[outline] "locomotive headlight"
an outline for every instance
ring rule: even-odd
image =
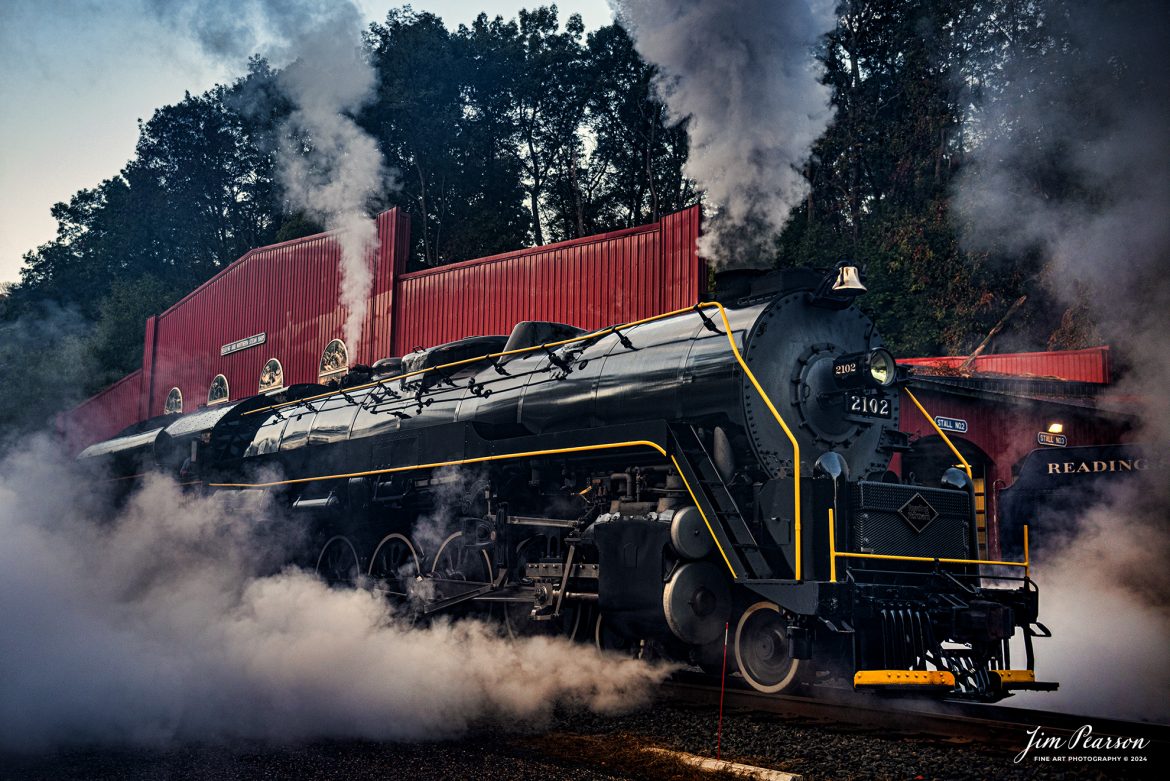
[[[896,366],[892,355],[886,350],[879,348],[870,352],[868,358],[869,377],[873,383],[880,387],[887,387],[893,383],[896,377]]]
[[[865,353],[849,354],[835,359],[833,363],[833,377],[839,388],[857,388],[865,386],[883,388],[891,386],[897,380],[897,367],[893,357],[886,349],[878,348]]]

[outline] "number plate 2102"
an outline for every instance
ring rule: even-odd
[[[847,414],[857,416],[888,419],[892,418],[892,404],[889,398],[882,396],[870,396],[862,394],[852,393],[846,395],[845,402],[845,410]]]

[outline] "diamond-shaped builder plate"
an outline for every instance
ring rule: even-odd
[[[897,512],[916,532],[920,533],[939,516],[938,511],[919,493],[915,493]]]

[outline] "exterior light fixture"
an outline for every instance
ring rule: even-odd
[[[865,353],[854,353],[837,358],[833,364],[833,377],[838,386],[844,388],[853,388],[865,386],[876,388],[885,388],[893,385],[897,378],[897,369],[895,360],[890,352],[882,348],[877,348]]]

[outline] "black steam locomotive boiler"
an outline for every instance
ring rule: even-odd
[[[513,634],[554,633],[715,669],[729,634],[737,674],[761,692],[787,692],[815,680],[994,701],[1020,688],[1056,688],[1035,680],[1032,638],[1049,634],[1037,620],[1037,591],[1023,565],[997,568],[994,588],[984,582],[990,562],[978,561],[972,481],[961,469],[948,469],[938,485],[906,485],[887,469],[893,455],[910,447],[898,424],[903,373],[854,299],[865,290],[855,267],[842,264],[827,273],[799,269],[725,280],[719,301],[594,332],[546,322],[520,322],[508,337],[476,337],[383,361],[345,387],[296,386],[277,397],[258,397],[139,428],[82,454],[122,465],[143,458],[214,490],[267,489],[318,532],[309,564],[331,583],[367,585],[421,615],[460,611],[497,616]],[[1025,665],[1012,667],[1012,638],[1024,647]]]

